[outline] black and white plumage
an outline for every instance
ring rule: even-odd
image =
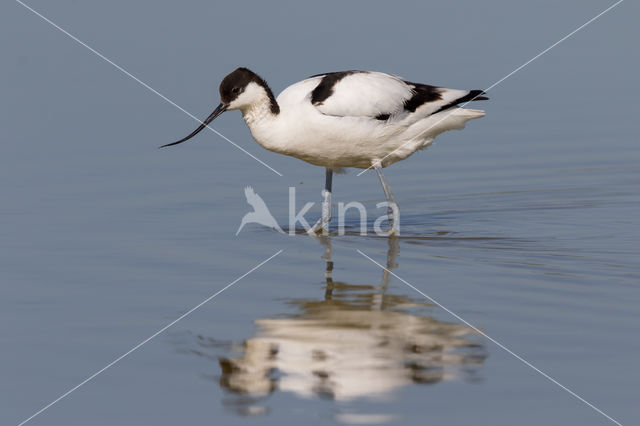
[[[267,84],[260,76],[245,68],[238,68],[223,79],[220,88],[221,103],[199,128],[186,137],[169,145],[174,145],[185,141],[196,134],[225,110],[239,109],[253,136],[260,145],[269,150],[298,158],[312,164],[325,167],[327,174],[323,218],[313,229],[326,229],[331,213],[330,205],[331,175],[334,170],[347,167],[364,168],[375,168],[379,175],[389,203],[397,210],[392,194],[381,172],[382,168],[406,158],[418,150],[428,147],[437,135],[447,130],[463,128],[467,121],[484,116],[484,111],[461,108],[459,104],[485,99],[483,90],[457,90],[410,82],[396,76],[378,72],[348,71],[319,74],[289,86],[276,99]],[[395,215],[390,215],[390,225]]]

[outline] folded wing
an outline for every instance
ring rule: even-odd
[[[467,101],[486,99],[481,90],[464,90],[450,89],[406,81],[396,76],[377,72],[346,71],[323,74],[313,77],[305,82],[317,81],[308,99],[322,114],[341,117],[362,117],[385,121],[390,120],[394,121],[407,120],[411,122],[442,111]]]

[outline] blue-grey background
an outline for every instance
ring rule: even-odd
[[[207,130],[190,143],[166,150],[155,149],[192,131],[196,122],[14,1],[0,4],[1,65],[0,105],[0,424],[16,424],[276,251],[285,252],[33,420],[34,425],[246,424],[323,423],[389,419],[400,424],[464,425],[611,424],[608,420],[479,335],[468,336],[487,357],[473,369],[476,379],[401,386],[382,399],[358,398],[347,402],[275,389],[269,396],[236,395],[220,384],[219,358],[237,356],[244,342],[259,332],[255,321],[299,315],[299,301],[322,302],[325,294],[323,246],[306,236],[286,237],[253,224],[234,237],[241,216],[249,210],[241,188],[252,184],[284,226],[287,221],[287,187],[296,185],[298,200],[319,200],[323,170],[267,151],[255,144],[237,112],[225,114],[213,123],[215,128],[284,174],[280,177]],[[395,273],[477,326],[622,423],[631,424],[640,416],[638,244],[640,157],[637,133],[639,6],[628,0],[490,91],[486,117],[469,123],[465,131],[443,134],[433,147],[385,171],[405,218]],[[196,116],[205,118],[218,102],[218,82],[237,66],[247,66],[262,75],[277,93],[291,83],[319,72],[356,68],[391,72],[416,81],[457,88],[485,88],[613,3],[606,1],[370,2],[56,1],[30,0],[28,4]],[[359,249],[385,264],[386,238],[332,237],[334,279],[356,286],[353,301],[361,291],[375,293],[382,271],[354,250]],[[374,173],[351,173],[334,178],[335,201],[364,201],[374,216],[382,193]],[[413,302],[395,308],[413,317],[460,322],[394,278],[386,292]],[[219,343],[199,350],[201,339]]]

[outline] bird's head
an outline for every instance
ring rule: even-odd
[[[244,110],[250,108],[251,106],[269,99],[269,90],[265,81],[260,77],[249,69],[240,67],[225,77],[222,81],[219,88],[220,96],[222,104],[227,105],[227,110]]]
[[[221,102],[196,130],[184,138],[175,142],[161,146],[163,147],[175,145],[187,141],[202,130],[217,117],[227,110],[238,110],[246,111],[254,105],[265,102],[270,102],[272,112],[277,114],[279,109],[272,92],[265,81],[255,73],[246,68],[240,67],[235,70],[224,78],[219,86],[220,98]]]

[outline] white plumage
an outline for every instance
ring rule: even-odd
[[[447,130],[463,128],[467,121],[484,116],[484,111],[460,108],[458,104],[487,99],[482,90],[463,90],[442,88],[408,81],[396,76],[377,72],[347,71],[317,75],[287,87],[276,99],[265,81],[247,68],[239,68],[224,78],[220,86],[221,103],[199,128],[186,137],[167,146],[183,142],[195,135],[225,110],[240,109],[255,140],[266,149],[298,158],[312,164],[325,167],[327,176],[324,194],[323,217],[311,230],[327,229],[331,217],[330,200],[332,171],[347,167],[375,168],[379,175],[389,203],[397,212],[397,206],[380,169],[429,146],[437,135]],[[392,229],[396,222],[390,209],[389,223]]]
[[[412,86],[395,76],[381,73],[354,73],[343,78],[333,86],[333,92],[326,100],[314,105],[311,101],[312,93],[324,76],[314,77],[289,86],[276,98],[281,111],[279,115],[264,114],[265,105],[252,105],[245,111],[245,118],[255,140],[267,149],[295,157],[315,165],[336,169],[348,167],[369,168],[378,160],[384,168],[431,144],[435,136],[447,130],[463,128],[466,121],[484,116],[484,111],[453,108],[434,114],[440,108],[471,93],[465,90],[440,89],[441,100],[425,103],[412,112],[404,110],[404,103],[413,96]],[[386,121],[375,118],[386,113],[390,116]]]
[[[376,72],[356,73],[345,76],[334,85],[332,95],[316,107],[320,112],[327,115],[345,117],[362,117],[373,118],[380,114],[400,114],[403,109],[403,102],[409,99],[412,95],[410,87],[399,78],[387,74]],[[325,76],[318,76],[290,86],[280,96],[284,95],[290,89],[294,89],[299,85],[310,81],[314,89]]]

